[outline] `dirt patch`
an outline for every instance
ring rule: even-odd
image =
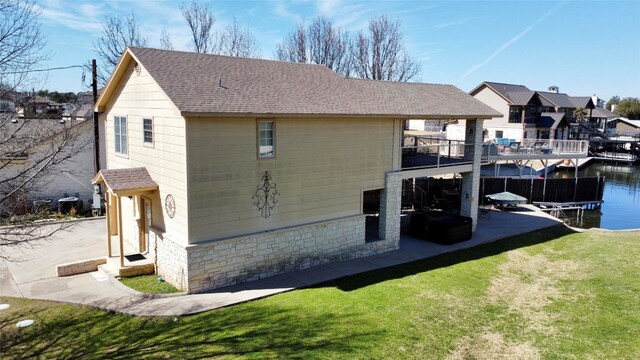
[[[530,255],[520,249],[507,253],[508,261],[499,268],[500,274],[494,278],[487,292],[487,298],[491,303],[505,305],[512,311],[520,314],[527,320],[527,324],[531,329],[548,333],[553,330],[550,324],[554,317],[550,314],[545,312],[543,308],[554,300],[562,298],[563,294],[557,286],[558,280],[574,278],[579,276],[578,266],[577,262],[564,260],[552,261],[542,254]]]
[[[453,353],[447,356],[447,360],[468,359],[540,359],[541,355],[537,349],[529,344],[520,344],[507,341],[502,334],[493,332],[486,331],[481,333],[459,339],[456,344],[456,348]]]

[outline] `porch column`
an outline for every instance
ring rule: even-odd
[[[120,264],[121,268],[124,268],[124,254],[123,256],[124,250],[123,239],[122,218],[121,197],[117,195],[117,204],[118,226],[119,245],[120,253]]]
[[[110,207],[110,203],[111,195],[106,191],[104,192],[105,200],[106,224],[107,230],[108,255],[108,258],[112,256],[111,232],[111,222]]]
[[[472,230],[475,231],[477,224],[478,202],[480,179],[480,166],[482,150],[482,137],[483,121],[480,119],[467,119],[465,129],[465,144],[470,144],[465,147],[465,153],[464,158],[467,160],[472,160],[472,171],[463,173],[462,183],[460,215],[472,218]]]
[[[401,198],[402,192],[402,178],[398,173],[388,172],[385,179],[385,189],[382,191],[381,196],[379,224],[379,237],[384,240],[397,242],[395,243],[399,247],[400,233]]]

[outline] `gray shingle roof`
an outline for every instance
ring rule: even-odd
[[[392,116],[418,118],[483,118],[500,117],[500,113],[451,85],[391,82],[342,78],[325,66],[243,58],[175,51],[130,47],[132,54],[149,73],[183,114],[219,114],[349,115]]]
[[[130,190],[156,188],[158,187],[157,183],[152,179],[145,167],[139,167],[135,168],[107,169],[101,169],[92,182],[95,183],[101,182],[100,177],[109,189],[115,192],[126,190]]]

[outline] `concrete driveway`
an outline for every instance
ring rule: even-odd
[[[521,212],[491,211],[489,216],[479,218],[477,229],[471,240],[447,246],[403,236],[400,243],[400,250],[372,256],[323,265],[197,294],[157,295],[141,294],[123,285],[115,279],[100,272],[95,272],[59,278],[56,273],[56,266],[63,263],[107,256],[106,227],[104,218],[78,221],[71,231],[58,233],[47,241],[18,248],[2,249],[3,255],[11,257],[12,261],[0,260],[0,296],[22,297],[52,300],[87,305],[133,315],[172,316],[196,313],[255,299],[298,288],[307,287],[347,276],[415,261],[471,247],[516,235],[560,224],[559,220],[530,206],[524,206]]]

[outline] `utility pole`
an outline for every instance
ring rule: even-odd
[[[92,61],[92,80],[93,102],[93,107],[94,113],[93,112],[94,129],[94,138],[95,162],[95,172],[96,174],[101,170],[100,161],[100,150],[99,123],[98,118],[99,116],[96,107],[98,97],[97,88],[97,68],[96,61],[94,58]]]

